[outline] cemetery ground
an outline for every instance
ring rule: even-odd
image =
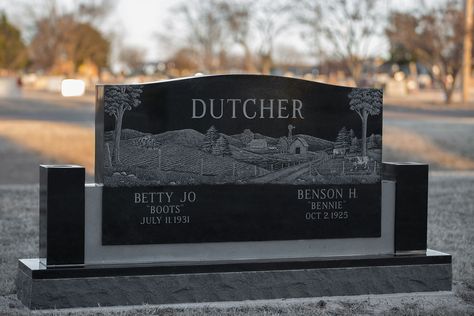
[[[33,312],[37,314],[76,315],[123,315],[148,314],[183,315],[202,314],[223,315],[261,314],[265,315],[364,314],[382,313],[399,315],[438,314],[474,314],[474,110],[445,108],[441,106],[429,107],[421,101],[417,104],[413,99],[409,105],[392,103],[386,98],[384,112],[384,161],[420,161],[430,163],[428,247],[453,254],[453,294],[444,293],[424,295],[419,294],[300,299],[230,303],[196,304],[154,307],[154,306]],[[92,96],[76,99],[67,99],[46,93],[25,91],[22,99],[0,99],[0,315],[26,315],[30,313],[18,301],[15,295],[14,278],[17,271],[17,258],[37,257],[38,241],[38,163],[75,163],[87,166],[88,180],[92,181],[94,153],[94,109]]]

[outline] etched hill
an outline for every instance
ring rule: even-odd
[[[150,135],[150,133],[146,133],[131,129],[123,129],[121,133],[121,138],[122,140],[126,140],[135,138],[142,137],[148,135]]]
[[[157,144],[164,145],[171,144],[188,146],[189,147],[200,147],[203,141],[204,141],[205,135],[195,130],[191,129],[185,129],[181,130],[168,131],[160,134],[152,135],[151,137]]]
[[[128,140],[143,137],[149,135],[150,135],[150,133],[146,133],[131,129],[123,129],[121,132],[121,140]],[[105,142],[112,141],[113,141],[113,139],[114,131],[108,131],[104,133],[104,138]]]
[[[235,135],[230,136],[222,133],[218,133],[222,136],[227,139],[230,145],[235,147],[240,148],[245,147],[245,144],[242,142],[240,137],[237,136],[241,134]]]
[[[265,139],[269,145],[276,145],[278,143],[278,139],[273,137],[267,136],[259,133],[255,133],[254,136],[255,139]]]

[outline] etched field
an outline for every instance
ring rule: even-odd
[[[104,154],[105,166],[104,181],[106,185],[117,186],[168,184],[176,185],[187,184],[221,184],[230,183],[243,184],[247,183],[304,184],[372,183],[380,180],[380,165],[374,161],[380,161],[380,150],[369,150],[367,161],[357,164],[350,159],[357,158],[355,153],[343,157],[333,156],[331,147],[334,143],[308,135],[299,135],[306,148],[297,152],[282,148],[277,145],[278,139],[255,133],[256,141],[260,146],[252,146],[244,142],[239,134],[231,136],[213,130],[214,138],[192,129],[169,131],[154,135],[127,129],[122,132],[119,152],[121,161],[115,161],[111,167],[114,143],[112,132],[106,132]]]
[[[192,147],[171,144],[163,145],[156,149],[145,149],[130,144],[123,146],[121,154],[121,164],[127,171],[127,175],[132,174],[143,180],[144,184],[153,183],[153,180],[159,181],[160,184],[174,182],[174,184],[209,183],[222,183],[238,181],[244,181],[250,178],[268,173],[269,171],[254,165],[238,161],[230,156],[216,156]],[[110,184],[116,183],[110,179],[115,175],[109,173],[105,178],[106,182]],[[114,174],[119,178],[121,175]],[[137,183],[136,179],[133,183]]]

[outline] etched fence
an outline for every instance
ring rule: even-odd
[[[381,165],[374,160],[369,160],[365,162],[359,163],[347,158],[340,158],[332,159],[328,156],[322,160],[320,164],[312,166],[312,172],[317,175],[324,175],[337,176],[352,175],[356,176],[363,175],[371,175],[380,174]]]

